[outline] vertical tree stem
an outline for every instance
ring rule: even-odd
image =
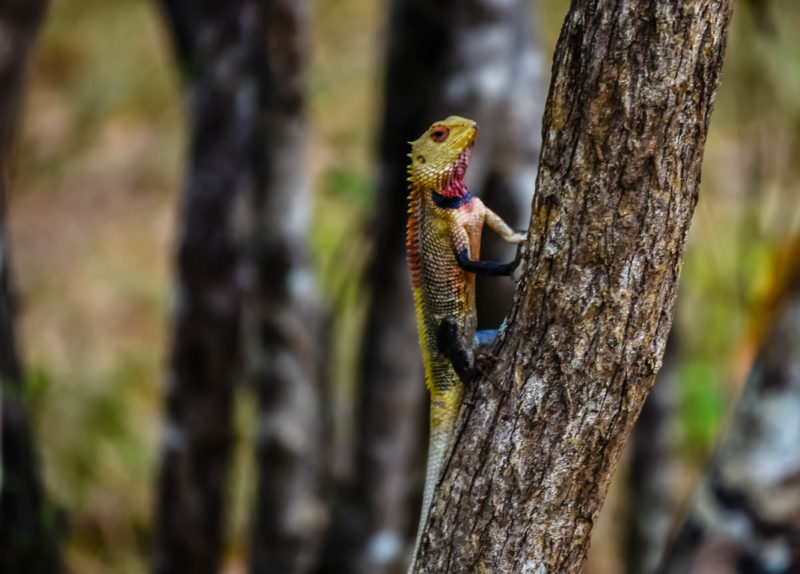
[[[60,561],[54,512],[46,506],[40,468],[29,415],[24,400],[24,369],[15,334],[16,309],[11,269],[11,252],[6,225],[8,193],[13,142],[19,123],[24,82],[28,61],[48,5],[47,0],[9,0],[0,5],[0,139],[0,449],[0,514],[2,521],[0,532],[0,570],[7,574],[39,573],[50,574],[60,571]]]
[[[584,560],[591,532],[618,458],[660,365],[671,317],[686,236],[697,199],[701,162],[714,94],[718,86],[732,3],[714,0],[573,0],[555,52],[551,86],[543,123],[543,144],[525,263],[506,331],[497,348],[497,363],[467,398],[454,449],[442,480],[417,562],[417,572],[578,572]]]

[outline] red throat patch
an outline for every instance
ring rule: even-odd
[[[471,153],[471,147],[467,147],[461,154],[446,178],[442,183],[437,191],[441,196],[449,198],[462,197],[467,193],[467,189],[465,181],[465,177]]]

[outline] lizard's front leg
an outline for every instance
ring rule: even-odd
[[[484,206],[485,212],[485,223],[506,241],[510,243],[520,244],[526,239],[527,231],[523,232],[515,232],[503,219],[490,209]]]
[[[492,276],[511,275],[519,264],[520,260],[520,251],[518,250],[517,255],[514,260],[508,263],[501,263],[476,259],[472,259],[469,236],[464,228],[459,225],[454,225],[451,230],[452,244],[456,261],[459,267],[464,270],[473,273]]]

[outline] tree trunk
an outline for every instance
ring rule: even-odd
[[[260,400],[256,431],[259,471],[257,506],[253,516],[252,572],[300,573],[309,569],[324,516],[321,500],[321,418],[318,383],[321,324],[308,257],[307,240],[310,192],[305,163],[306,125],[304,113],[302,73],[307,53],[308,3],[283,0],[260,4],[243,0],[222,4],[164,0],[164,6],[190,96],[193,135],[184,201],[184,230],[179,253],[179,302],[176,313],[159,509],[157,572],[216,572],[222,552],[223,500],[231,443],[232,396],[241,368],[240,355],[243,350]],[[242,319],[243,299],[248,314]]]
[[[380,142],[378,199],[375,245],[367,278],[371,295],[361,363],[355,477],[339,503],[320,572],[381,574],[397,568],[411,533],[409,508],[418,508],[418,502],[410,503],[409,494],[421,491],[422,482],[411,480],[424,457],[418,456],[425,443],[425,389],[405,253],[407,141],[414,139],[432,122],[454,113],[475,119],[481,127],[480,142],[474,154],[468,183],[479,195],[490,181],[493,198],[503,200],[501,211],[516,211],[515,218],[525,218],[533,191],[521,183],[535,175],[542,98],[530,98],[542,89],[541,56],[532,45],[525,2],[498,3],[488,0],[448,0],[434,5],[427,0],[396,0],[392,3],[383,128]],[[485,300],[503,301],[502,288],[495,282],[491,287],[494,296]],[[512,296],[507,288],[506,306],[494,305],[503,315]]]
[[[627,574],[653,574],[660,563],[669,535],[676,504],[675,485],[677,478],[677,468],[673,442],[677,398],[679,353],[676,328],[673,328],[668,338],[662,365],[652,390],[646,400],[632,433],[630,457],[628,468],[628,489],[625,497],[627,528],[625,547]]]
[[[22,93],[28,60],[48,5],[46,0],[9,0],[0,5],[0,90],[0,407],[0,436],[2,440],[0,476],[0,513],[3,523],[0,533],[0,571],[11,574],[35,572],[45,574],[59,572],[60,566],[54,510],[46,505],[29,415],[24,400],[24,371],[15,336],[15,300],[11,272],[10,248],[5,221],[13,140],[19,123]]]
[[[244,2],[193,2],[178,0],[162,0],[186,85],[192,133],[181,207],[183,224],[178,249],[172,338],[166,387],[166,418],[163,437],[161,472],[158,487],[157,526],[154,571],[160,573],[190,572],[199,574],[216,572],[220,562],[223,539],[223,503],[232,439],[232,402],[234,387],[240,373],[240,316],[241,296],[236,274],[241,249],[234,220],[235,208],[243,193],[255,185],[253,158],[254,129],[258,109],[252,88],[257,80],[251,63],[261,27],[243,16]]]
[[[318,557],[319,538],[327,517],[322,498],[324,461],[320,376],[324,352],[321,311],[310,266],[308,240],[311,197],[306,165],[307,128],[305,119],[303,74],[308,51],[309,2],[296,0],[276,0],[259,7],[254,17],[260,24],[261,48],[257,51],[259,122],[256,156],[260,171],[258,183],[252,192],[248,258],[243,270],[248,295],[245,319],[245,346],[248,366],[259,397],[256,431],[259,475],[252,542],[252,573],[299,574],[309,572]]]
[[[622,449],[658,371],[669,328],[685,240],[697,198],[701,162],[713,98],[718,85],[731,7],[730,1],[676,0],[648,3],[638,0],[573,0],[555,52],[553,74],[544,120],[544,136],[526,256],[507,328],[495,348],[496,364],[469,394],[455,435],[456,439],[421,546],[417,572],[578,572],[585,558],[592,528]]]
[[[694,497],[682,526],[659,571],[663,574],[699,574],[707,571],[716,574],[755,574],[800,572],[800,433],[800,241],[794,252],[787,300],[781,305],[770,333],[765,337],[727,431],[718,447]]]

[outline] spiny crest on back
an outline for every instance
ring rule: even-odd
[[[413,149],[409,155],[411,162],[408,169],[410,182],[422,189],[436,191],[443,196],[452,197],[463,195],[466,191],[464,179],[471,151],[476,139],[478,128],[474,121],[457,116],[450,116],[444,120],[433,124],[421,137],[410,143]]]
[[[419,286],[420,276],[420,265],[421,267],[419,248],[419,219],[420,197],[418,190],[412,183],[409,187],[409,203],[406,239],[407,259],[411,276],[412,286],[416,288]]]

